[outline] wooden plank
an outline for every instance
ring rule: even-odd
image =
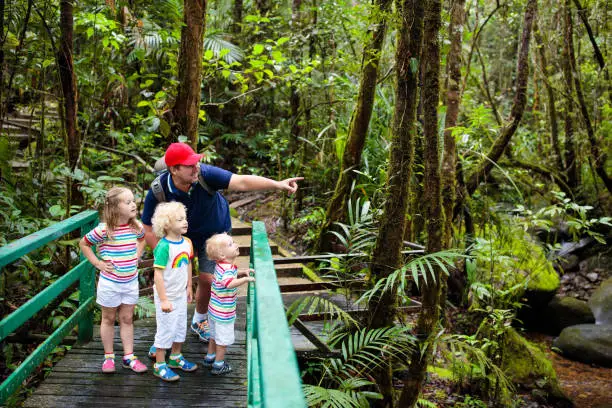
[[[56,298],[74,283],[78,280],[82,273],[92,266],[88,261],[83,261],[70,271],[28,301],[15,311],[0,321],[0,342],[4,339],[26,322],[26,321]]]
[[[313,321],[328,320],[337,317],[337,313],[331,312],[320,312],[322,313],[304,314],[300,314],[299,319],[303,321]],[[360,310],[350,310],[344,311],[347,313],[356,318],[361,318],[366,317],[368,313],[368,309],[362,309]],[[397,308],[398,311],[402,313],[414,313],[418,312],[421,308],[421,306],[405,306]]]
[[[0,248],[0,269],[18,259],[24,255],[34,250],[43,246],[49,242],[59,238],[68,233],[73,231],[83,225],[89,223],[97,219],[98,215],[97,211],[91,210],[87,210],[65,220],[20,239],[14,241]]]
[[[357,280],[337,281],[314,282],[310,283],[287,284],[283,284],[279,285],[281,293],[304,292],[309,292],[330,289],[334,289],[346,287],[361,287],[365,286],[365,281],[361,279]]]
[[[260,199],[264,197],[264,195],[260,194],[256,194],[258,195],[255,195],[238,200],[231,203],[230,204],[230,208],[237,208],[244,205],[248,204],[252,202]]]
[[[84,303],[67,319],[63,323],[53,334],[22,362],[19,366],[0,386],[0,405],[4,403],[9,396],[13,393],[38,365],[40,365],[59,343],[64,336],[74,327],[84,314],[90,313],[90,311],[93,306],[94,298],[91,298]]]
[[[307,263],[334,258],[353,257],[366,256],[366,253],[357,253],[353,254],[323,254],[306,256],[286,257],[277,257],[273,258],[274,265],[278,265],[292,263]],[[421,254],[426,251],[418,249],[416,250],[407,250],[401,252],[405,255],[414,254]]]

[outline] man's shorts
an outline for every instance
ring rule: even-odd
[[[226,323],[218,322],[211,318],[209,318],[210,338],[214,340],[217,345],[224,346],[228,346],[234,343],[235,339],[234,334],[234,322]]]
[[[98,281],[96,302],[103,307],[117,307],[122,304],[135,305],[137,302],[139,294],[139,283],[137,278],[128,283],[119,283],[111,281],[100,276]]]
[[[172,300],[172,312],[163,312],[161,309],[161,303],[156,295],[154,298],[156,313],[156,319],[157,329],[154,341],[154,347],[162,349],[170,349],[173,343],[184,343],[187,329],[187,299],[186,295],[178,299]]]
[[[206,240],[198,247],[196,255],[198,259],[198,271],[210,274],[214,274],[216,262],[208,259],[206,252]],[[231,231],[226,232],[231,236]]]

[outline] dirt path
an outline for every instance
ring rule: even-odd
[[[549,357],[552,361],[558,377],[560,384],[566,395],[574,401],[576,408],[612,408],[612,368],[596,367],[567,359],[553,352],[549,352]]]

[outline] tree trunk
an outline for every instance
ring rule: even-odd
[[[62,0],[60,3],[60,28],[61,34],[57,57],[62,93],[62,109],[65,135],[69,168],[73,171],[77,168],[80,151],[80,135],[78,129],[77,114],[78,110],[77,99],[78,101],[76,79],[73,62],[73,0]],[[68,180],[68,189],[67,212],[72,204],[82,204],[83,198],[79,190],[77,184],[72,180]]]
[[[172,111],[173,123],[173,132],[174,137],[181,135],[187,136],[193,148],[197,149],[198,137],[198,126],[201,95],[203,39],[205,30],[206,0],[184,0],[184,25],[181,31],[181,41],[178,66],[179,86],[177,97]]]
[[[452,3],[450,15],[451,19],[449,30],[450,42],[450,49],[447,57],[446,100],[446,110],[444,137],[444,147],[442,163],[442,195],[444,212],[446,220],[445,237],[444,241],[446,245],[450,245],[451,234],[452,230],[453,211],[456,195],[456,176],[457,156],[455,138],[452,133],[457,122],[460,104],[461,59],[462,39],[464,18],[465,0],[457,0]]]
[[[240,34],[241,30],[242,19],[243,11],[243,0],[234,0],[232,11],[232,25],[231,30],[232,34],[236,35]]]
[[[439,32],[441,25],[441,0],[428,0],[426,4],[424,19],[423,72],[423,81],[424,85],[422,97],[424,113],[424,161],[425,165],[424,186],[424,205],[426,207],[427,253],[439,252],[443,248],[444,220],[441,191],[440,166],[438,128],[438,118],[440,53]],[[416,404],[425,376],[427,366],[432,354],[432,334],[438,322],[440,314],[440,290],[444,276],[437,267],[435,273],[435,279],[431,278],[427,279],[427,284],[421,277],[420,286],[422,293],[422,306],[415,331],[420,344],[415,348],[410,361],[408,377],[404,383],[399,405],[403,407],[412,407]]]
[[[591,43],[594,51],[595,57],[601,69],[603,69],[605,65],[604,58],[598,46],[594,35],[591,27],[588,21],[587,16],[587,9],[581,5],[579,0],[573,0],[578,10],[578,14],[582,21],[588,34]]]
[[[416,117],[419,58],[421,54],[423,34],[423,6],[420,0],[402,0],[396,4],[400,26],[397,31],[397,44],[395,57],[396,83],[394,115],[392,125],[392,141],[388,174],[386,197],[383,216],[380,225],[378,237],[372,257],[371,274],[373,282],[388,275],[400,265],[405,219],[409,196],[409,189],[414,151],[414,142],[416,135]],[[370,314],[369,327],[375,328],[389,326],[394,322],[396,300],[392,289],[378,298],[371,301],[369,305]],[[391,405],[393,392],[390,365],[379,376],[379,385],[384,398],[381,405]]]
[[[609,193],[612,193],[612,181],[608,175],[605,168],[607,157],[606,153],[601,151],[595,133],[590,117],[586,101],[584,97],[580,80],[580,76],[579,67],[576,62],[573,46],[569,48],[569,62],[580,109],[586,129],[590,147],[592,158],[594,162],[596,172],[603,182]],[[569,24],[572,25],[571,16],[571,12],[569,12]],[[573,44],[573,39],[569,39]]]
[[[347,139],[343,154],[339,175],[333,196],[327,208],[326,224],[321,235],[320,250],[330,251],[330,236],[327,232],[335,222],[342,222],[346,219],[347,210],[346,206],[351,190],[352,184],[356,177],[354,171],[360,168],[363,149],[368,131],[373,107],[381,53],[386,31],[386,16],[391,4],[391,0],[376,0],[372,12],[372,22],[370,32],[371,38],[364,48],[361,67],[361,76],[356,106],[353,112],[348,132]]]
[[[518,58],[516,82],[516,92],[511,111],[508,124],[502,128],[500,135],[495,141],[489,152],[468,179],[466,183],[466,191],[471,196],[477,188],[480,182],[486,178],[495,164],[499,159],[508,145],[520,122],[523,114],[526,103],[529,68],[529,44],[531,36],[533,22],[537,11],[537,2],[534,0],[528,0],[524,17],[523,28]]]
[[[563,159],[561,153],[561,148],[559,138],[558,122],[553,89],[549,79],[552,75],[551,71],[548,65],[544,43],[541,32],[538,28],[536,20],[534,27],[534,33],[540,55],[541,67],[544,77],[544,84],[546,89],[549,118],[551,129],[551,142],[554,154],[553,160],[560,172],[564,169]]]
[[[570,59],[573,54],[573,28],[571,18],[571,13],[570,0],[566,0],[563,11],[564,23],[564,45],[562,55],[562,66],[563,74],[566,86],[565,128],[564,158],[565,164],[565,174],[568,185],[571,191],[575,192],[579,183],[579,174],[577,162],[576,143],[574,129],[575,116],[574,111],[572,69]]]

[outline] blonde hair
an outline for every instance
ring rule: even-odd
[[[226,233],[221,233],[214,235],[206,241],[206,252],[208,259],[214,261],[218,261],[224,258],[223,251],[223,246],[227,245],[228,239],[232,238]]]
[[[186,206],[179,202],[173,201],[171,202],[166,202],[158,204],[154,212],[152,219],[152,229],[156,236],[160,238],[166,235],[166,231],[168,227],[175,219],[178,214],[181,213],[186,216]]]
[[[119,213],[118,206],[120,202],[120,196],[125,193],[132,193],[130,189],[123,187],[112,187],[107,193],[105,198],[102,217],[106,224],[108,237],[112,237],[114,231],[119,225]],[[142,227],[134,216],[128,220],[128,224],[135,232],[139,232]]]

